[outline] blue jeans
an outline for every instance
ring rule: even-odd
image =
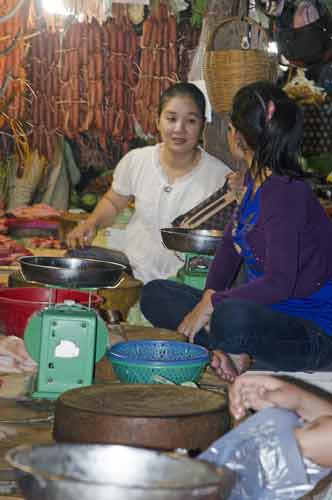
[[[293,371],[308,370],[316,370],[332,364],[332,338],[311,322],[290,316],[270,309],[266,306],[243,300],[227,299],[214,308],[210,323],[210,333],[202,328],[196,335],[195,342],[204,346],[211,350],[219,349],[231,354],[248,353],[253,359],[257,367],[264,369]],[[145,317],[156,327],[176,330],[186,314],[192,310],[200,300],[203,292],[186,285],[167,280],[153,280],[143,287],[141,295],[141,309]]]

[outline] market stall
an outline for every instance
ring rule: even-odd
[[[150,485],[151,474],[146,472],[142,498],[228,498],[235,478],[226,471],[217,480],[211,464],[209,485],[200,474],[198,460],[187,457],[187,468],[196,467],[192,485],[187,474],[171,475],[166,486],[158,465],[161,450],[171,455],[176,448],[185,448],[191,457],[196,457],[232,428],[227,396],[231,378],[221,379],[209,364],[214,358],[205,345],[195,345],[187,331],[138,325],[145,320],[136,306],[144,284],[155,278],[171,278],[172,282],[191,285],[199,293],[205,288],[207,275],[228,224],[244,199],[224,182],[231,169],[240,173],[242,190],[246,155],[234,157],[229,138],[236,130],[230,120],[233,98],[242,87],[261,80],[279,84],[301,107],[305,117],[301,164],[311,176],[309,181],[328,214],[332,209],[331,41],[332,27],[331,4],[327,1],[251,1],[183,0],[111,1],[63,0],[61,13],[50,13],[41,0],[7,1],[0,6],[0,287],[0,319],[2,334],[24,338],[24,348],[33,361],[33,374],[14,364],[20,373],[0,375],[0,498],[39,498],[40,492],[31,477],[18,488],[12,468],[23,471],[21,460],[36,460],[27,448],[4,458],[9,450],[19,445],[50,444],[45,483],[52,492],[51,500],[67,500],[78,494],[71,484],[64,497],[52,487],[61,484],[67,469],[61,469],[62,460],[72,461],[71,450],[59,454],[54,462],[51,455],[57,443],[81,444],[98,453],[97,444],[142,447],[159,452],[151,458],[157,480]],[[201,109],[191,95],[189,116],[196,125],[190,159],[195,167],[204,155],[213,155],[215,164],[209,163],[210,185],[206,174],[183,190],[166,211],[158,213],[176,193],[171,175],[159,186],[145,173],[142,191],[130,191],[139,177],[128,173],[150,161],[150,156],[129,162],[127,153],[143,148],[162,157],[160,138],[167,128],[160,125],[164,93],[175,84],[191,82],[202,91],[210,107]],[[146,279],[136,275],[135,263],[121,252],[129,223],[147,208],[148,225],[156,231],[161,248],[172,253],[177,265]],[[91,254],[72,254],[74,244],[68,235],[81,226],[90,230],[77,236],[75,242],[88,241]],[[103,204],[108,206],[111,223],[110,227],[93,218]],[[267,124],[276,111],[257,93]],[[154,259],[152,248],[141,260],[150,271]],[[149,239],[141,229],[142,241],[132,240],[137,252]],[[89,487],[100,479],[88,460],[86,469],[93,472]],[[100,499],[111,498],[104,490],[102,473]],[[174,142],[180,147],[186,142],[180,132]],[[185,178],[190,179],[193,167],[184,166]],[[302,493],[309,491],[314,484],[305,483]],[[307,36],[305,51],[298,39]],[[137,342],[133,353],[128,351],[130,342]],[[173,109],[166,118],[171,122],[176,113]],[[122,160],[122,179],[116,167]],[[56,463],[56,481],[50,478]],[[82,488],[80,473],[75,487]],[[117,485],[111,494],[118,499]],[[160,198],[153,200],[159,188]]]

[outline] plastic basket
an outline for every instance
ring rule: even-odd
[[[191,344],[184,342],[170,341],[144,340],[142,341],[135,341],[121,342],[114,345],[108,352],[107,357],[112,363],[113,368],[117,376],[121,382],[133,384],[151,384],[158,383],[158,376],[176,384],[181,384],[185,382],[194,382],[198,381],[209,360],[209,355],[208,350],[201,346]]]
[[[203,72],[209,98],[215,112],[228,112],[231,110],[233,97],[241,87],[259,80],[275,80],[277,76],[277,57],[267,51],[268,39],[265,29],[260,26],[256,21],[247,17],[243,18],[239,17],[231,17],[223,20],[214,30],[207,45],[204,57]],[[214,50],[216,36],[219,30],[227,24],[234,22],[241,23],[246,22],[249,26],[255,25],[263,36],[266,36],[266,49],[262,50],[246,48],[240,49],[236,49]]]

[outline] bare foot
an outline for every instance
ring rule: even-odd
[[[211,362],[211,367],[214,368],[219,377],[229,382],[233,382],[236,377],[248,369],[251,363],[250,356],[244,353],[239,355],[231,354],[227,354],[219,350],[215,350],[213,354]]]

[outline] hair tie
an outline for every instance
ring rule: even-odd
[[[276,108],[275,104],[271,99],[269,102],[268,100],[266,116],[268,122],[271,121],[272,118],[275,112]]]
[[[266,122],[272,121],[271,120],[275,112],[276,107],[274,102],[271,100],[269,100],[267,106],[261,95],[256,91],[254,91],[254,95],[256,96],[260,103],[263,109],[265,117],[266,117]]]

